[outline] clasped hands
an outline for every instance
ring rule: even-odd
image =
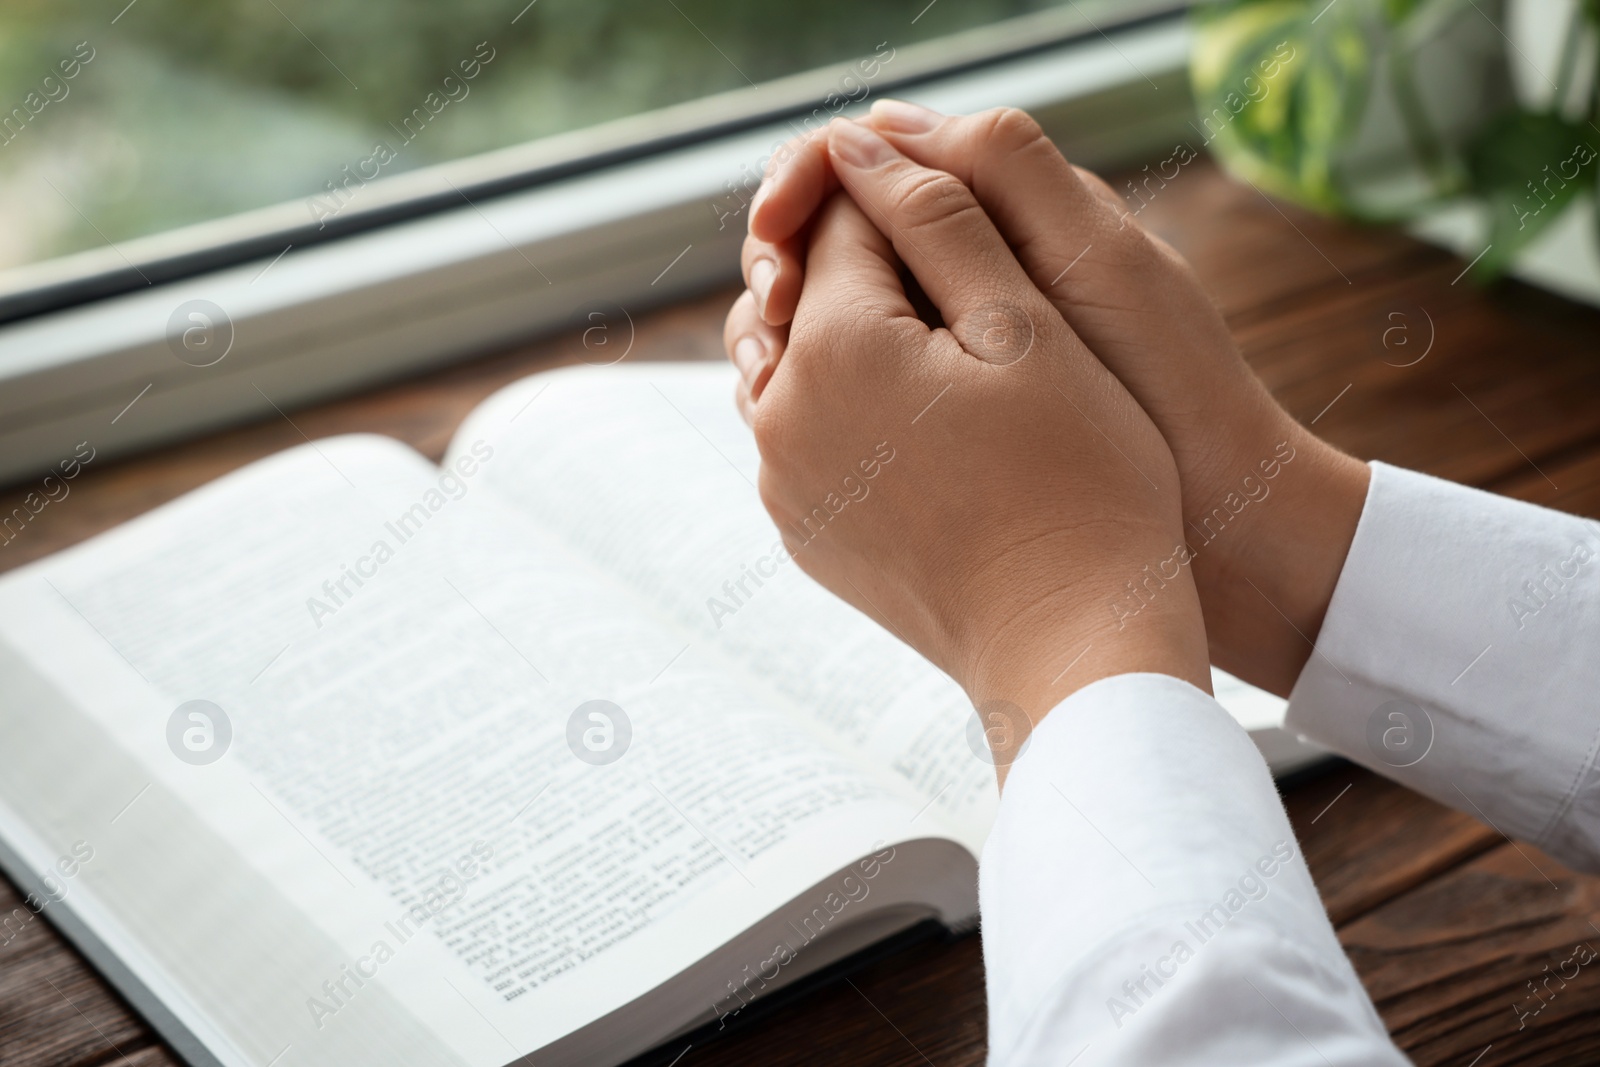
[[[727,315],[725,345],[741,376],[736,400],[761,450],[760,495],[796,561],[809,575],[904,639],[963,686],[976,704],[1009,701],[1035,722],[1073,691],[1098,679],[1134,670],[1170,674],[1209,691],[1209,662],[1284,695],[1309,656],[1365,501],[1368,468],[1322,441],[1280,407],[1242,359],[1222,316],[1183,257],[1144,228],[1108,184],[1068,162],[1029,116],[1012,108],[950,118],[900,101],[880,101],[865,118],[836,121],[778,151],[751,209],[741,263],[748,287]],[[870,491],[850,498],[870,470]]]

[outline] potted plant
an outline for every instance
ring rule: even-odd
[[[1225,167],[1266,191],[1321,211],[1372,222],[1412,221],[1466,197],[1478,204],[1483,252],[1473,268],[1486,281],[1506,271],[1530,243],[1584,198],[1594,196],[1600,168],[1600,91],[1593,58],[1600,35],[1600,0],[1571,1],[1554,73],[1535,71],[1549,93],[1513,92],[1512,65],[1528,63],[1526,54],[1505,31],[1506,4],[1490,0],[1223,0],[1197,7],[1191,79],[1200,115],[1196,128]]]

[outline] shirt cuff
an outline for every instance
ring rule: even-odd
[[[1063,983],[1082,981],[1098,986],[1106,957],[1121,942],[1167,948],[1184,941],[1197,955],[1204,940],[1234,924],[1294,943],[1362,1007],[1363,1030],[1383,1033],[1332,932],[1265,763],[1245,732],[1213,698],[1179,679],[1157,674],[1129,674],[1103,679],[1074,693],[1043,718],[1010,771],[979,868],[993,1064],[1016,1062],[1009,1052],[1033,1045],[1029,1035],[1064,1017]],[[1113,1000],[1136,1012],[1154,989],[1142,966],[1161,966],[1159,955],[1146,959],[1122,951],[1114,961],[1136,988],[1075,989],[1071,1004],[1090,1005],[1089,1025],[1115,1032],[1125,1017]]]
[[[1534,842],[1567,862],[1596,870],[1600,796],[1595,760],[1600,731],[1593,703],[1600,686],[1600,527],[1586,520],[1375,462],[1368,497],[1314,651],[1291,694],[1286,727],[1435,799],[1482,818],[1504,834]]]

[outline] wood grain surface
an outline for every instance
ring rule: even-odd
[[[1484,292],[1462,277],[1462,261],[1400,235],[1337,224],[1276,202],[1198,162],[1160,192],[1141,218],[1189,257],[1225,312],[1253,366],[1290,411],[1356,456],[1376,458],[1588,516],[1600,516],[1600,313],[1513,283]],[[1576,875],[1529,847],[1357,767],[1342,765],[1285,793],[1287,807],[1341,937],[1397,1042],[1420,1064],[1490,1067],[1600,1063],[1600,960],[1572,972],[1573,948],[1584,941],[1600,949],[1600,878]],[[329,434],[356,431],[388,433],[437,459],[460,418],[494,389],[527,373],[578,361],[581,343],[568,335],[282,417],[264,405],[260,421],[127,461],[95,463],[0,553],[4,570],[82,540],[259,457]],[[986,1053],[981,944],[974,936],[905,950],[782,1008],[754,1027],[686,1050],[677,1066],[857,1064],[977,1067]],[[175,1065],[177,1059],[48,924],[36,919],[0,950],[0,1066]],[[720,358],[720,321],[732,292],[640,315],[632,360]],[[21,905],[15,889],[0,880],[0,915]],[[0,492],[0,514],[20,503],[25,483]]]

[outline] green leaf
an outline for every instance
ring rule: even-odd
[[[1479,262],[1475,272],[1481,279],[1490,279],[1504,272],[1514,259],[1568,207],[1596,170],[1597,153],[1585,126],[1549,112],[1531,112],[1518,109],[1509,111],[1490,124],[1469,148],[1467,159],[1472,191],[1484,200],[1490,212],[1489,251]]]
[[[1384,0],[1381,4],[1381,12],[1386,21],[1391,25],[1398,25],[1414,15],[1421,8],[1426,4],[1428,0]]]
[[[1269,191],[1324,211],[1348,210],[1337,174],[1338,156],[1363,114],[1370,74],[1370,48],[1358,3],[1317,11],[1303,0],[1263,0],[1196,8],[1196,40],[1191,66],[1191,80],[1199,111],[1197,131],[1228,169]]]

